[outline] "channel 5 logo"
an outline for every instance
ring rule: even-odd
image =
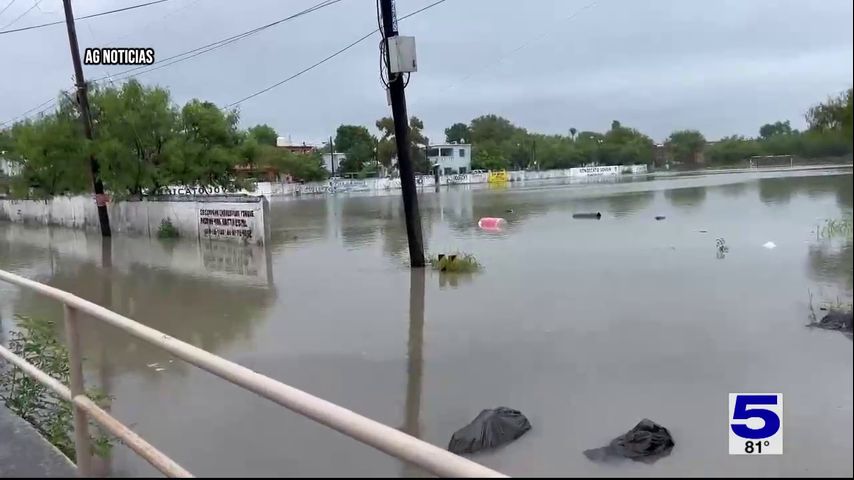
[[[781,393],[729,393],[729,454],[734,455],[779,455],[783,453],[783,397]]]

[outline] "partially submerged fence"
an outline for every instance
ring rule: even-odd
[[[401,460],[415,465],[436,475],[454,477],[505,477],[500,473],[320,398],[314,396],[158,331],[70,293],[5,271],[0,269],[0,280],[25,288],[62,303],[64,307],[70,371],[70,386],[66,386],[4,347],[0,345],[0,356],[50,389],[63,399],[72,402],[73,408],[76,462],[80,476],[90,476],[92,472],[88,426],[90,418],[119,439],[163,474],[172,477],[192,477],[191,473],[143,439],[93,402],[85,393],[80,347],[78,317],[79,313],[84,313],[99,321],[109,324],[133,336],[165,350],[175,356],[232,383]]]

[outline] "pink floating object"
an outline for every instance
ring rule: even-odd
[[[506,220],[502,218],[488,217],[483,217],[478,221],[478,225],[480,229],[491,231],[500,231],[506,224]]]

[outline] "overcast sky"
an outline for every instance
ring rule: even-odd
[[[755,135],[762,123],[788,119],[799,129],[804,126],[803,113],[811,105],[852,85],[852,0],[599,0],[449,0],[400,23],[401,34],[416,36],[419,72],[413,74],[407,92],[409,113],[423,119],[429,138],[441,142],[444,127],[488,113],[497,113],[530,130],[546,133],[566,133],[569,129],[605,131],[614,118],[661,141],[674,129],[699,128],[710,140],[732,134]],[[377,24],[375,0],[345,0],[211,52],[140,76],[140,81],[169,87],[177,104],[194,97],[225,105],[288,77],[370,32]],[[391,113],[379,80],[378,34],[319,67],[239,106],[244,127],[266,122],[296,143],[323,141],[342,122],[372,126],[377,118]],[[101,46],[153,47],[160,59],[260,26],[315,4],[320,0],[171,0],[159,5],[77,22],[80,48]],[[64,25],[0,36],[0,122],[6,121],[71,87],[73,74]],[[42,0],[39,6],[17,21],[11,29],[63,19],[61,0]],[[74,0],[76,17],[144,2],[140,0]],[[0,29],[31,7],[37,0],[18,0],[0,16]],[[429,4],[435,0],[397,0],[398,17]],[[94,78],[128,68],[86,66],[86,77]],[[11,0],[0,0],[1,10]]]

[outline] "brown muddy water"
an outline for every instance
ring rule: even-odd
[[[431,253],[462,251],[474,253],[486,269],[471,276],[454,277],[431,271],[409,272],[400,196],[340,196],[272,202],[272,243],[267,248],[121,237],[102,247],[99,237],[77,231],[0,224],[0,267],[65,289],[179,338],[442,447],[454,432],[485,408],[508,406],[524,411],[534,428],[514,443],[474,460],[511,475],[673,476],[680,475],[796,476],[852,475],[852,340],[840,333],[807,328],[810,291],[815,301],[851,301],[853,248],[849,239],[816,239],[816,225],[852,213],[851,168],[821,171],[698,175],[615,183],[571,184],[531,183],[504,188],[448,188],[420,195],[425,241]],[[111,412],[196,475],[298,476],[419,476],[422,472],[229,384],[112,329],[87,320],[84,331],[87,381],[113,395]],[[785,396],[783,456],[728,456],[727,401],[729,392],[782,392]],[[671,455],[655,463],[594,464],[581,451],[602,445],[646,416],[669,428],[677,444]],[[58,304],[0,283],[0,323],[7,332],[16,314],[62,319]],[[103,467],[114,476],[151,475],[154,470],[121,445]],[[509,224],[502,233],[480,232],[475,223],[482,216],[504,216]],[[602,220],[575,220],[572,213],[601,211]],[[721,257],[714,244],[723,237],[730,251]]]

